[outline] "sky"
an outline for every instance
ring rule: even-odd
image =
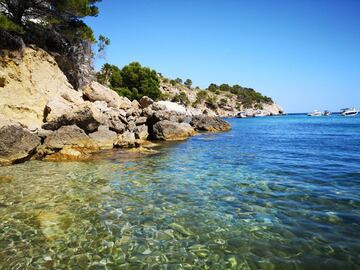
[[[122,67],[130,62],[137,61],[144,65],[152,68],[169,78],[192,79],[193,85],[205,88],[211,83],[239,84],[243,86],[253,88],[265,95],[270,96],[288,112],[308,112],[316,109],[338,111],[342,108],[352,106],[360,107],[360,0],[178,0],[135,0],[131,1],[111,0],[104,0],[99,4],[100,16],[86,19],[98,37],[101,33],[111,39],[111,44],[106,50],[105,58],[97,58],[95,64],[97,70],[106,62]]]

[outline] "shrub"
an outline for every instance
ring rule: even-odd
[[[208,86],[207,90],[213,92],[214,92],[219,89],[219,86],[215,85],[217,84],[212,83]]]
[[[7,31],[20,33],[23,32],[23,28],[19,25],[15,23],[10,20],[4,15],[0,13],[0,29],[2,29]]]
[[[186,86],[191,89],[192,85],[192,80],[188,79],[187,79],[184,84]]]
[[[190,103],[190,101],[188,97],[185,92],[180,92],[180,93],[174,96],[172,100],[174,102],[180,103],[186,106],[188,106]]]
[[[217,104],[216,97],[212,96],[208,96],[205,102],[206,106],[211,109],[217,109],[218,105]]]
[[[193,104],[194,108],[195,107],[199,104],[203,103],[206,99],[208,94],[207,93],[207,92],[202,90],[197,93],[195,102]]]
[[[183,82],[181,78],[176,78],[175,81],[177,83],[182,84],[182,82]]]
[[[228,105],[228,100],[224,98],[221,98],[220,101],[219,106],[223,107]]]

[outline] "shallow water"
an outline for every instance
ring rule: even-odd
[[[200,135],[180,143],[165,144],[158,149],[159,153],[151,155],[114,151],[101,154],[96,161],[89,162],[59,163],[33,161],[0,169],[0,269],[266,269],[327,269],[360,269],[360,117],[344,118],[338,116],[318,118],[287,116],[270,118],[230,119],[233,130],[226,133]]]

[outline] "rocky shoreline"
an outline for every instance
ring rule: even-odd
[[[35,48],[26,48],[22,60],[17,62],[8,56],[2,56],[0,61],[2,69],[0,73],[0,81],[4,82],[0,86],[0,165],[10,165],[32,159],[59,160],[81,160],[89,158],[91,154],[100,150],[116,148],[147,147],[152,140],[162,141],[183,140],[202,131],[208,131],[213,132],[230,130],[230,125],[219,117],[200,114],[194,114],[181,105],[168,101],[155,102],[148,97],[144,97],[139,101],[132,101],[103,86],[95,81],[81,90],[76,90],[70,85],[52,57],[43,50]]]

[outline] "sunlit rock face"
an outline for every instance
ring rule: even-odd
[[[15,58],[10,55],[4,55],[0,57],[0,79],[3,83],[0,86],[0,116],[7,119],[17,121],[31,129],[40,129],[43,122],[45,105],[53,98],[57,97],[72,103],[82,102],[81,93],[74,90],[64,74],[59,68],[53,57],[41,49],[28,47],[24,49],[22,57],[19,59]]]
[[[0,165],[9,165],[19,161],[26,160],[33,153],[36,148],[40,143],[40,138],[30,132],[19,124],[9,122],[0,120]]]

